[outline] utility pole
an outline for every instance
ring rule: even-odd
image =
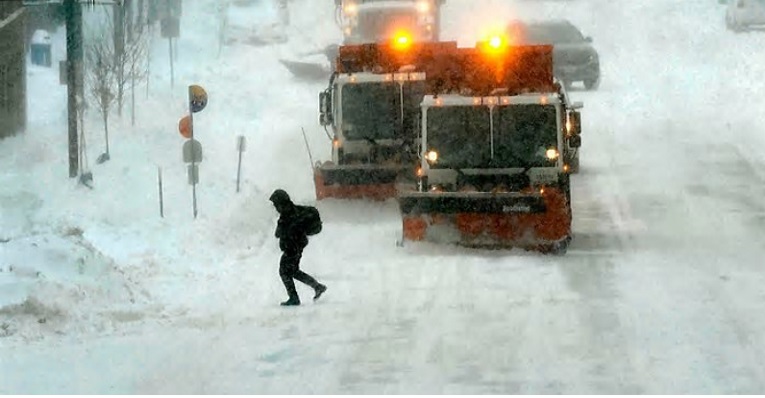
[[[68,140],[69,177],[74,178],[78,176],[80,159],[79,154],[78,125],[78,105],[84,102],[83,57],[84,53],[83,44],[82,8],[81,3],[84,2],[89,5],[104,4],[121,4],[121,0],[63,0],[66,31],[66,74],[67,86]],[[38,4],[33,3],[26,6],[45,5],[62,0],[49,0]]]
[[[66,38],[67,60],[66,65],[67,87],[68,125],[69,178],[74,178],[78,176],[79,169],[78,142],[78,99],[78,94],[82,98],[84,91],[82,85],[83,38],[82,31],[82,8],[78,0],[64,0],[64,8],[66,20]]]
[[[121,3],[117,2],[113,4],[113,28],[114,64],[116,71],[118,84],[117,85],[118,92],[117,95],[117,106],[118,116],[122,116],[123,101],[124,77],[125,69],[124,71],[125,64],[124,60],[125,54],[125,9]]]

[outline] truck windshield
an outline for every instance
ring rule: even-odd
[[[435,150],[439,155],[438,162],[431,167],[437,168],[479,168],[487,164],[491,156],[490,145],[491,141],[491,115],[488,107],[462,106],[445,106],[441,107],[432,107],[427,110],[427,144],[426,151]]]
[[[557,138],[557,108],[553,105],[545,105],[530,104],[526,105],[512,105],[498,106],[493,109],[494,125],[494,156],[491,162],[492,167],[502,168],[521,167],[539,167],[554,166],[554,162],[547,159],[546,154],[547,149],[557,149],[558,145]]]
[[[342,106],[343,118],[342,126],[344,137],[348,140],[365,140],[396,139],[401,138],[414,140],[418,135],[419,115],[419,106],[424,95],[425,85],[422,81],[407,81],[403,85],[395,82],[380,82],[347,84],[343,86]],[[403,116],[401,109],[403,98]]]
[[[427,110],[427,134],[426,151],[433,150],[438,153],[438,161],[431,168],[488,168],[547,167],[555,164],[546,158],[547,149],[557,149],[557,108],[553,105],[510,105],[496,107],[492,110],[485,106],[456,106],[432,107]],[[493,132],[491,123],[493,117]]]
[[[344,137],[349,140],[361,140],[368,139],[375,140],[396,138],[400,129],[400,93],[399,84],[394,82],[373,82],[371,83],[356,83],[344,85],[342,89],[342,115],[343,119],[342,128]]]
[[[523,42],[527,44],[556,44],[579,43],[585,40],[581,32],[573,25],[560,23],[562,24],[549,24],[529,25],[525,32]]]
[[[367,42],[374,42],[388,39],[393,37],[397,30],[402,30],[412,32],[416,31],[417,21],[417,14],[414,8],[372,8],[359,11],[357,33],[361,40]]]

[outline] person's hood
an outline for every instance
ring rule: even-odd
[[[269,199],[277,208],[288,208],[295,205],[292,201],[287,192],[281,189],[276,189],[272,194]]]

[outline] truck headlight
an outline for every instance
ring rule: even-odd
[[[357,4],[353,3],[348,3],[344,8],[343,10],[346,15],[354,15],[357,13],[358,9],[358,8]]]
[[[559,154],[558,150],[553,148],[550,148],[549,150],[548,148],[545,154],[548,160],[555,160],[558,158]]]
[[[430,150],[430,151],[426,153],[426,160],[431,164],[433,164],[437,162],[438,158],[438,153],[434,150]]]

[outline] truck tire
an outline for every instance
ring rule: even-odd
[[[729,15],[726,15],[726,28],[731,31],[735,33],[739,33],[742,31],[742,27]]]
[[[600,76],[599,76],[594,79],[590,79],[586,80],[583,81],[584,85],[587,90],[597,90],[600,84]]]
[[[552,249],[553,250],[549,253],[554,256],[562,256],[566,254],[572,239],[571,237],[567,237],[566,239],[553,245]]]
[[[566,164],[568,164],[569,168],[569,174],[578,174],[580,170],[580,163],[578,150],[577,150],[575,155],[566,160]]]

